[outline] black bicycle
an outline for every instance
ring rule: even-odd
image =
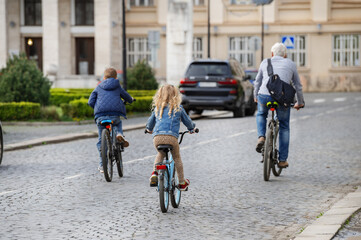
[[[3,148],[4,150],[3,145],[3,134],[1,120],[0,123],[0,163],[1,165],[3,154]]]
[[[175,168],[174,161],[172,156],[169,157],[169,152],[173,149],[173,145],[164,144],[166,145],[159,145],[157,148],[158,151],[163,151],[165,154],[165,160],[162,162],[156,165],[156,169],[158,173],[158,186],[157,191],[159,192],[160,208],[163,213],[167,212],[169,204],[169,198],[170,196],[171,203],[174,208],[178,208],[181,198],[181,191],[179,188],[179,181],[177,172]],[[184,132],[180,132],[180,139],[179,144],[181,144],[185,133],[189,133],[189,131]],[[196,128],[194,132],[198,133],[200,129]],[[146,129],[144,133],[149,133]]]
[[[123,168],[122,153],[124,149],[123,143],[120,143],[116,138],[116,127],[113,126],[113,120],[104,120],[99,123],[106,128],[102,130],[101,141],[101,155],[103,167],[104,176],[107,182],[111,182],[113,174],[113,167],[116,163],[119,177],[123,177]]]
[[[262,150],[264,170],[264,180],[269,182],[271,168],[274,176],[280,176],[282,169],[278,167],[278,161],[279,163],[278,157],[279,153],[278,149],[278,145],[279,121],[275,117],[275,111],[278,106],[278,102],[268,102],[267,105],[273,115],[268,123],[268,127],[266,135],[266,138],[264,146]]]

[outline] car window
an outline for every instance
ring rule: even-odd
[[[190,76],[218,76],[229,75],[229,68],[228,64],[224,63],[195,63],[191,64],[187,72],[187,75]]]

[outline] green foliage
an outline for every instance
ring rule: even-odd
[[[60,116],[58,112],[57,113],[57,108],[54,106],[48,106],[46,107],[42,107],[41,110],[41,118],[45,120],[55,120],[59,121],[60,120]]]
[[[12,102],[10,103],[0,103],[0,119],[3,121],[22,120],[37,119],[41,116],[40,104],[38,103],[24,102]]]
[[[39,104],[43,105],[48,104],[50,95],[49,91],[51,84],[47,78],[43,76],[43,74],[37,67],[35,62],[27,59],[26,54],[22,54],[19,56],[14,56],[8,60],[6,67],[1,70],[0,75],[0,102],[23,102],[21,101],[41,103]]]
[[[131,104],[127,104],[126,107],[127,112],[147,112],[151,111],[151,104],[153,99],[151,96],[147,96],[145,97],[140,97],[136,98],[136,101]]]
[[[128,89],[139,90],[154,90],[158,88],[158,84],[155,78],[155,75],[151,67],[143,60],[144,61],[138,61],[133,68],[129,69],[127,72],[127,79]]]
[[[51,93],[50,99],[50,103],[53,105],[59,106],[63,103],[68,103],[74,100],[84,98],[89,98],[90,94],[84,93]]]

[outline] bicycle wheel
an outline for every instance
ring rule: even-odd
[[[160,175],[159,180],[159,192],[160,206],[161,210],[163,213],[167,212],[169,204],[169,191],[168,193],[169,178],[168,171],[166,170]]]
[[[277,146],[279,146],[279,140],[278,135],[279,129],[277,128],[274,135],[273,147],[272,158],[272,171],[275,177],[276,175],[276,177],[280,176],[281,172],[282,172],[282,168],[279,168],[278,165],[278,158],[279,154],[278,153]]]
[[[3,154],[3,134],[1,124],[0,122],[0,163],[1,165]]]
[[[174,169],[173,173],[172,188],[170,193],[171,195],[171,203],[174,208],[178,208],[179,204],[180,204],[181,196],[181,191],[177,187],[179,184],[178,174],[177,173],[175,169]]]
[[[123,177],[123,165],[121,152],[120,147],[119,145],[117,151],[116,164],[117,166],[118,174],[120,178]]]
[[[112,180],[113,169],[112,158],[112,145],[110,135],[108,130],[106,129],[105,128],[102,132],[101,149],[102,160],[104,175],[107,182],[111,182]]]
[[[270,174],[271,168],[271,162],[272,146],[272,142],[273,134],[272,127],[269,127],[267,130],[266,139],[264,149],[263,164],[264,162],[264,181],[269,181]]]

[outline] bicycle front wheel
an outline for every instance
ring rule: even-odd
[[[268,128],[267,131],[265,144],[264,149],[264,154],[263,158],[264,168],[263,172],[264,177],[264,181],[269,181],[270,175],[271,166],[271,162],[272,146],[273,132],[272,128]]]
[[[116,164],[117,166],[118,174],[120,178],[123,177],[123,165],[121,152],[120,147],[118,147],[117,152]]]
[[[158,184],[159,190],[160,208],[163,213],[167,212],[169,204],[169,177],[168,172],[166,169],[159,177],[159,186]]]
[[[179,186],[179,182],[178,175],[175,169],[173,172],[173,177],[171,193],[171,203],[174,208],[178,208],[179,204],[180,204],[181,196],[181,192],[177,186]]]
[[[112,156],[112,145],[110,135],[108,130],[106,129],[105,128],[102,132],[101,146],[101,150],[102,162],[103,166],[104,176],[107,182],[111,182],[112,180],[113,171]]]
[[[0,163],[1,165],[3,154],[3,136],[2,127],[0,123]]]
[[[277,126],[276,132],[275,130],[273,145],[272,160],[272,171],[275,177],[276,175],[276,177],[280,176],[281,172],[282,172],[282,168],[279,168],[278,165],[278,158],[279,154],[277,148],[278,145],[279,147],[279,141],[278,134],[279,130]]]

